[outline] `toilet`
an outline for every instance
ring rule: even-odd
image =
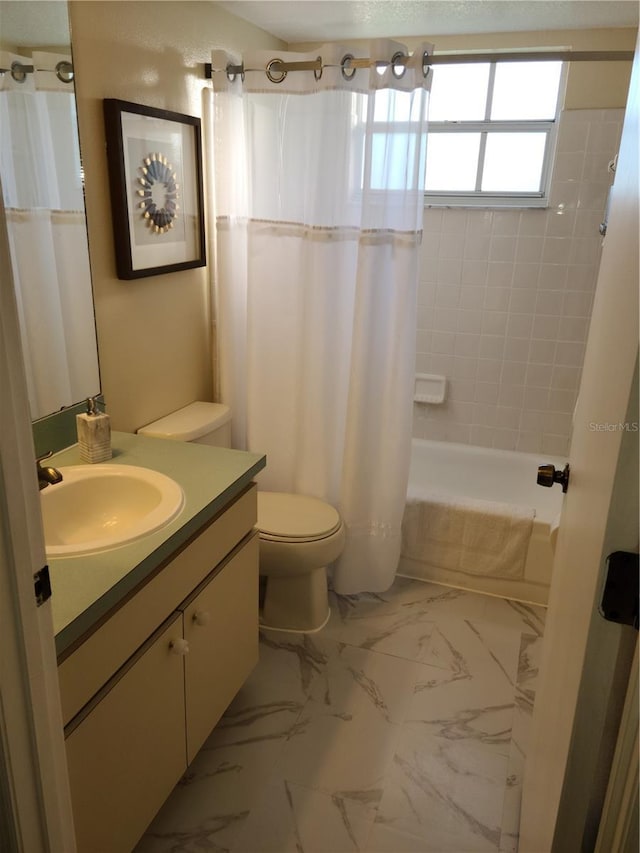
[[[345,541],[344,525],[338,512],[329,504],[312,496],[258,490],[257,528],[259,535],[261,590],[261,627],[307,633],[320,630],[327,623],[330,613],[328,601],[326,567],[341,554]],[[231,413],[229,407],[222,404],[195,402],[137,430],[140,435],[185,441],[227,448],[231,448]]]

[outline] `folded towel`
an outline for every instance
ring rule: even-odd
[[[413,491],[408,496],[402,527],[402,556],[441,568],[476,575],[495,577],[522,578],[535,514],[535,509],[475,499],[461,499],[424,491]]]

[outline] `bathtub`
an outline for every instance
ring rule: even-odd
[[[414,495],[424,489],[447,498],[493,501],[536,510],[526,556],[522,578],[511,578],[471,575],[430,565],[402,554],[398,568],[398,574],[446,585],[510,598],[537,604],[547,604],[553,559],[552,540],[555,536],[564,495],[559,484],[547,489],[536,484],[537,469],[540,464],[551,463],[561,469],[567,460],[551,456],[490,449],[474,446],[413,438],[408,495]]]

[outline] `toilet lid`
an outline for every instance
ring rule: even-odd
[[[341,522],[339,514],[331,505],[312,497],[286,493],[259,491],[257,497],[258,508],[257,515],[257,528],[268,538],[297,541],[311,541],[328,537],[340,528]]]

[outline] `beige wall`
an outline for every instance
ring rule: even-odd
[[[96,2],[89,0],[70,2],[70,12],[81,143],[86,182],[86,201],[100,359],[102,387],[115,429],[130,431],[196,399],[212,399],[212,363],[207,268],[197,269],[123,282],[116,277],[101,99],[111,97],[201,117],[202,90],[209,85],[203,78],[203,63],[209,61],[212,47],[236,48],[283,46],[276,38],[230,15],[210,2]]]
[[[634,50],[637,31],[633,28],[613,28],[593,30],[542,31],[531,32],[465,35],[408,36],[398,39],[412,51],[420,41],[428,40],[434,44],[436,52],[522,48],[538,48],[558,46],[581,51]],[[628,62],[575,62],[570,65],[564,109],[625,108],[632,63]],[[295,45],[295,49],[304,50],[317,46],[310,44]]]

